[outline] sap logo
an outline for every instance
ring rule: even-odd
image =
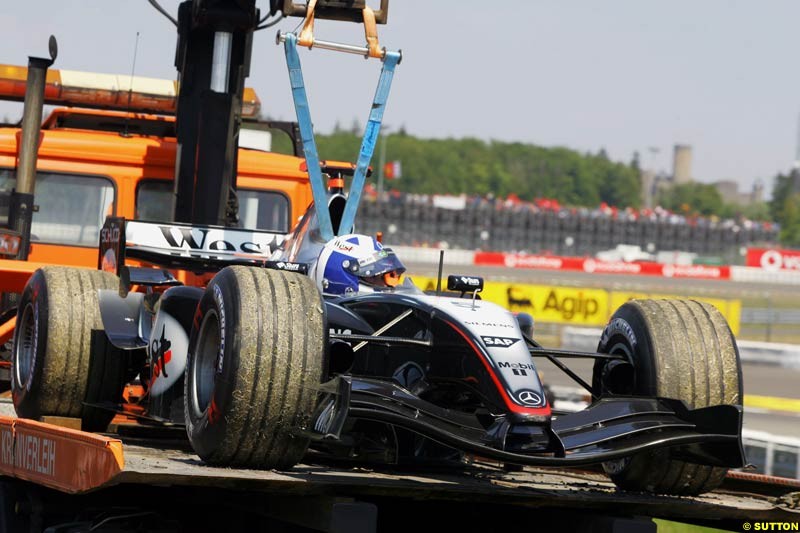
[[[491,336],[482,336],[481,338],[484,344],[488,347],[499,347],[504,348],[512,346],[521,339],[515,338],[511,338]]]

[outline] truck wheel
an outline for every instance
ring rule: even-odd
[[[312,280],[305,276],[260,268],[236,266],[223,269],[210,282],[199,304],[191,337],[185,384],[185,416],[187,432],[194,450],[206,462],[214,465],[269,469],[289,469],[300,461],[306,452],[309,442],[300,432],[306,427],[315,408],[322,370],[325,346],[324,305]]]
[[[655,396],[682,400],[691,408],[728,404],[740,405],[743,397],[740,360],[735,340],[725,319],[716,308],[708,304],[690,300],[677,299],[673,300],[636,300],[628,302],[617,310],[604,330],[597,352],[625,354],[633,365],[632,379],[623,384],[619,378],[613,380],[611,391],[606,380],[611,373],[607,363],[598,360],[595,365],[593,379],[595,389],[604,393]],[[691,463],[672,458],[668,449],[640,453],[621,460],[604,463],[604,468],[616,485],[622,489],[681,495],[695,495],[710,491],[721,484],[728,469]]]
[[[19,302],[12,357],[12,393],[16,412],[20,417],[38,419],[44,416],[57,416],[82,418],[82,429],[89,431],[103,431],[114,416],[114,412],[85,405],[106,402],[118,403],[121,399],[124,383],[125,361],[122,353],[111,345],[105,337],[99,307],[97,290],[102,289],[117,289],[119,281],[113,274],[85,269],[50,266],[37,270],[28,282]]]

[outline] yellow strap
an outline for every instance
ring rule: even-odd
[[[369,6],[365,6],[362,11],[363,22],[364,22],[365,35],[369,52],[368,53],[370,57],[377,58],[382,58],[383,54],[380,48],[378,39],[375,16],[373,11]]]
[[[313,46],[314,38],[313,39],[314,19],[314,12],[317,0],[310,0],[307,7],[307,11],[303,27],[298,38],[298,45],[310,48]]]

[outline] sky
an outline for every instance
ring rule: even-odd
[[[671,173],[673,145],[690,144],[693,148],[692,176],[699,181],[735,180],[747,191],[758,178],[770,189],[774,175],[789,168],[796,156],[800,107],[800,2],[793,0],[512,0],[501,2],[470,0],[391,0],[388,25],[378,27],[382,47],[404,51],[383,122],[391,129],[404,127],[408,133],[425,138],[465,137],[569,147],[584,152],[605,149],[612,159],[628,162],[637,150],[644,167]],[[131,72],[137,31],[140,35],[135,69],[136,75],[174,79],[175,28],[144,0],[30,0],[3,3],[0,14],[4,45],[0,46],[0,63],[25,64],[27,55],[46,56],[48,35],[57,35],[60,54],[53,68],[123,74]],[[365,124],[380,69],[380,62],[318,49],[300,51],[316,130],[328,133],[337,125]],[[259,92],[265,112],[274,119],[295,120],[282,46],[275,46],[275,30],[292,31],[301,19],[285,19],[274,27],[256,33],[249,85]],[[356,24],[317,20],[316,38],[363,45],[363,30]],[[0,116],[19,117],[21,106],[0,101]],[[159,0],[170,13],[177,13],[178,0]],[[267,0],[256,0],[260,7],[267,8]]]

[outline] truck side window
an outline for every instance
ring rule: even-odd
[[[173,186],[173,182],[149,179],[140,182],[137,186],[136,193],[135,218],[136,220],[161,222],[170,221],[172,218],[173,207],[172,202]]]
[[[106,177],[38,171],[34,196],[38,211],[33,213],[31,241],[35,242],[96,247],[99,239],[99,231],[106,216],[113,213],[115,190],[112,182]],[[14,170],[0,168],[0,195],[11,192],[16,182]],[[1,218],[6,219],[8,212],[0,213]]]
[[[289,232],[289,201],[282,193],[248,189],[238,189],[237,193],[239,205],[239,220],[238,227],[248,229],[257,229],[285,233]]]
[[[12,174],[7,169],[0,169],[0,226],[7,226],[11,222],[8,220],[11,196],[15,181]]]
[[[256,229],[283,233],[287,233],[289,229],[290,206],[288,198],[280,192],[249,189],[238,189],[237,193],[239,205],[239,222],[238,227],[248,229]],[[136,219],[148,221],[164,221],[172,214],[172,204],[173,182],[149,179],[139,183],[136,195]]]

